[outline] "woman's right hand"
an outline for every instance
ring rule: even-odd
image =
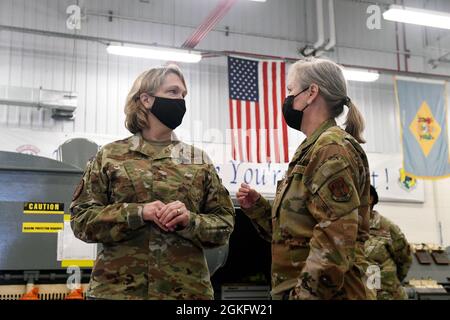
[[[153,222],[160,228],[165,231],[168,231],[168,229],[162,225],[158,218],[157,214],[165,205],[164,203],[158,200],[150,203],[145,204],[143,210],[142,216],[144,221],[149,221]]]
[[[238,201],[242,209],[248,209],[254,206],[261,196],[257,191],[251,188],[248,184],[242,183],[236,195]]]

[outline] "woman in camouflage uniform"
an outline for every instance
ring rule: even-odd
[[[105,145],[88,164],[83,177],[74,194],[71,206],[71,225],[76,237],[86,242],[102,244],[103,249],[99,252],[92,273],[87,295],[92,298],[109,299],[213,299],[213,292],[203,248],[211,248],[226,244],[234,226],[234,209],[227,190],[223,186],[212,163],[204,152],[177,140],[172,131],[181,123],[185,110],[184,98],[187,92],[184,78],[179,68],[173,65],[147,70],[136,79],[128,95],[125,108],[127,128],[134,136]]]
[[[370,237],[365,244],[365,252],[367,257],[371,263],[379,267],[380,275],[380,286],[377,290],[377,300],[404,300],[408,298],[406,293],[401,283],[407,275],[412,262],[412,258],[410,246],[405,236],[398,226],[372,208],[378,203],[378,195],[374,187],[370,185]]]
[[[280,299],[374,299],[376,294],[366,286],[365,273],[367,262],[363,253],[363,246],[369,232],[369,171],[367,158],[359,143],[364,143],[361,133],[363,129],[363,119],[356,107],[347,96],[346,82],[340,67],[330,60],[312,58],[296,62],[289,70],[287,88],[290,95],[284,100],[283,115],[289,126],[304,133],[306,138],[297,149],[289,165],[284,179],[279,183],[273,205],[249,186],[243,183],[237,194],[238,200],[242,208],[263,236],[272,243],[272,298]],[[349,108],[345,131],[338,127],[334,119],[343,112],[345,104]]]

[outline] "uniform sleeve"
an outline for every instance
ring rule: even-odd
[[[206,181],[204,187],[204,204],[202,212],[190,212],[190,220],[188,226],[184,229],[176,232],[181,236],[191,241],[198,246],[204,248],[211,248],[221,246],[227,244],[230,236],[234,228],[235,212],[231,199],[227,190],[221,182],[213,165],[208,165],[208,171],[206,175]]]
[[[392,243],[389,247],[390,253],[397,266],[397,276],[401,282],[406,277],[410,267],[412,263],[412,256],[410,246],[405,236],[397,225],[391,223],[390,228]]]
[[[72,202],[70,207],[71,211],[71,226],[75,236],[81,240],[90,243],[111,243],[126,240],[134,233],[132,232],[145,224],[142,217],[143,204],[133,203],[109,203],[108,190],[109,183],[107,175],[102,170],[102,151],[99,151],[96,157],[89,162],[82,178],[74,193]]]
[[[246,209],[242,208],[242,210],[250,219],[255,228],[261,237],[270,243],[272,240],[272,230],[271,211],[271,207],[270,202],[261,196],[258,200],[253,207]]]
[[[292,294],[294,299],[329,299],[335,296],[342,289],[344,282],[344,275],[350,268],[354,260],[358,226],[358,208],[360,204],[360,200],[356,186],[357,184],[352,175],[352,170],[339,148],[322,147],[318,159],[327,159],[316,164],[312,161],[314,167],[305,169],[314,173],[306,177],[306,185],[310,193],[306,206],[317,222],[310,241],[310,252],[301,273],[297,286]]]

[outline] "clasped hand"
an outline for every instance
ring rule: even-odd
[[[158,227],[167,232],[172,232],[180,228],[185,229],[189,222],[190,212],[182,202],[176,201],[165,204],[158,200],[153,202],[145,204],[143,211],[143,217],[144,221],[150,221],[155,223]]]

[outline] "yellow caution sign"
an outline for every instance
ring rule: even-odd
[[[81,268],[82,267],[93,267],[94,265],[94,260],[64,260],[62,261],[61,262],[61,267],[77,266]]]
[[[22,227],[22,232],[25,233],[55,233],[61,230],[63,230],[64,224],[62,223],[40,222],[23,222]]]
[[[64,203],[58,203],[38,202],[28,202],[24,203],[24,213],[27,214],[64,214]]]

